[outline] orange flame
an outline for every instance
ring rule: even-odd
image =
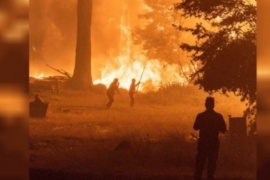
[[[129,88],[132,78],[135,78],[137,81],[137,83],[142,75],[141,82],[141,86],[139,86],[139,90],[144,90],[142,91],[151,90],[157,90],[163,84],[173,84],[177,83],[183,85],[187,85],[188,83],[187,79],[180,75],[180,68],[177,64],[171,65],[165,62],[161,62],[157,60],[151,60],[143,64],[144,61],[139,61],[129,62],[128,59],[124,59],[124,57],[119,57],[119,67],[115,68],[111,65],[102,70],[100,79],[94,81],[94,83],[102,83],[108,86],[112,82],[114,78],[118,78],[120,83],[120,87],[127,89]],[[190,70],[188,66],[184,66],[184,71],[189,72]],[[136,59],[146,59],[143,55]]]
[[[132,38],[131,31],[128,13],[127,6],[123,5],[123,9],[122,16],[119,29],[120,29],[120,43],[121,51],[119,57],[115,58],[113,62],[109,65],[102,69],[100,79],[95,80],[93,84],[100,83],[104,84],[108,86],[112,82],[114,78],[118,78],[120,83],[120,87],[128,89],[133,78],[137,80],[137,83],[141,79],[141,85],[139,86],[139,90],[157,90],[161,84],[165,84],[178,83],[184,85],[188,84],[188,80],[181,75],[180,74],[181,70],[179,66],[175,64],[170,65],[170,64],[156,60],[148,60],[145,56],[135,52],[142,52],[139,48],[132,45]],[[185,66],[182,71],[190,72],[189,66]]]
[[[30,76],[33,77],[33,78],[41,80],[46,78],[50,76],[49,75],[42,73],[38,73],[40,74],[35,74]]]
[[[129,16],[129,12],[126,5],[124,3],[121,20],[119,25],[120,35],[120,42],[119,46],[121,50],[118,57],[113,57],[111,63],[106,66],[100,70],[100,77],[92,82],[95,84],[100,83],[107,85],[108,87],[114,78],[118,78],[120,83],[120,87],[123,88],[128,89],[130,85],[133,78],[137,81],[142,80],[138,90],[145,91],[158,90],[161,85],[175,84],[186,85],[188,84],[188,79],[182,75],[184,73],[188,75],[192,70],[188,65],[181,67],[176,64],[169,64],[166,62],[153,59],[149,60],[142,52],[140,47],[133,45],[132,38],[130,21]],[[49,74],[39,73],[32,76],[37,79],[43,79],[49,76]],[[157,28],[162,31],[163,27],[161,26]]]

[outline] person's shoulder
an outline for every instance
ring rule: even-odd
[[[203,116],[205,113],[205,111],[199,113],[198,112],[197,117]]]
[[[222,114],[218,112],[214,111],[214,113],[220,116],[222,116]]]
[[[223,118],[222,114],[218,112],[214,111],[215,115],[219,117],[219,118]]]

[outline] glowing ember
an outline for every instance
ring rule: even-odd
[[[222,18],[219,16],[217,16],[215,20],[218,24],[219,23],[222,21]]]
[[[230,36],[232,39],[236,39],[237,35],[238,34],[234,31],[233,30],[230,34]]]

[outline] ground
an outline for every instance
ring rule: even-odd
[[[103,93],[62,91],[57,95],[52,93],[32,90],[32,98],[35,93],[39,93],[44,99],[50,103],[48,108],[47,117],[43,119],[30,118],[30,179],[132,179],[181,179],[185,180],[192,179],[196,149],[196,139],[193,137],[199,135],[191,128],[197,113],[204,110],[204,101],[206,94],[193,87],[182,88],[178,87],[169,87],[154,93],[136,93],[136,103],[133,109],[129,107],[128,93],[123,90],[115,96],[115,102],[111,109],[106,109],[107,96]],[[256,144],[254,138],[232,139],[228,133],[220,136],[221,142],[220,153],[216,175],[218,179],[233,179],[242,180],[255,179],[256,165]],[[216,110],[221,112],[228,125],[228,115],[240,116],[245,107],[244,103],[240,102],[238,98],[233,96],[227,97],[223,95],[215,94],[216,100]]]

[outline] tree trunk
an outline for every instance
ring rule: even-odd
[[[68,83],[68,87],[75,90],[85,90],[90,89],[93,85],[91,74],[91,27],[92,5],[92,0],[78,0],[77,9],[77,32],[76,53],[75,66],[72,78],[70,79]]]

